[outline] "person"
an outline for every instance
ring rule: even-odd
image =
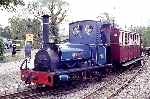
[[[15,56],[16,52],[16,45],[13,45],[12,48],[12,56]]]
[[[28,41],[25,47],[25,58],[27,58],[31,59],[31,54],[32,46]]]

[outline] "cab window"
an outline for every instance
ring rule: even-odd
[[[125,44],[128,44],[128,35],[129,34],[125,33]]]

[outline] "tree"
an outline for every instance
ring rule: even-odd
[[[33,19],[31,23],[32,28],[31,26],[31,32],[32,32],[34,36],[33,45],[34,48],[39,48],[42,40],[41,36],[42,38],[41,34],[42,36],[41,31],[41,22],[36,18],[37,19]]]
[[[150,47],[150,27],[146,27],[148,28],[145,28],[143,35],[143,45],[149,47]]]
[[[34,40],[33,45],[35,48],[39,47],[41,40],[41,23],[37,18],[35,19],[36,18],[32,19],[28,18],[29,19],[24,19],[17,17],[13,17],[9,19],[10,27],[10,33],[12,38],[15,39],[16,39],[16,38],[21,40],[25,40],[25,34],[30,32],[33,33],[34,37]]]
[[[4,29],[2,29],[0,37],[1,35],[2,37],[10,39],[11,37],[10,30],[9,26],[5,26],[7,27],[4,27]]]
[[[67,10],[66,6],[69,4],[65,1],[59,0],[50,0],[44,1],[46,0],[42,0],[39,2],[33,2],[28,5],[29,12],[33,14],[34,16],[38,18],[42,16],[44,14],[48,14],[50,17],[50,24],[49,22],[50,28],[50,34],[48,35],[53,36],[54,36],[54,39],[57,44],[59,41],[59,36],[58,31],[59,33],[59,29],[58,27],[60,23],[64,20],[67,15],[68,8]],[[44,9],[45,6],[48,9]]]
[[[10,9],[15,10],[14,6],[20,5],[24,5],[24,2],[21,0],[1,0],[0,3],[0,7],[1,9],[5,8],[6,9]],[[3,42],[4,41],[0,40],[0,59],[3,59],[4,58],[3,54],[4,50]],[[8,30],[6,27],[5,32],[9,32],[6,30]],[[2,35],[2,32],[1,33]],[[3,32],[3,34],[4,34],[4,33]]]
[[[143,26],[135,26],[131,25],[128,29],[133,32],[135,32],[139,33],[143,35],[144,31],[146,28]]]
[[[24,5],[24,4],[23,0],[1,0],[0,3],[0,7],[2,7],[6,9],[9,9],[14,7],[15,6],[20,5]]]
[[[26,20],[22,19],[18,17],[11,17],[13,18],[9,18],[10,28],[11,35],[13,39],[24,39],[25,37],[24,33],[26,32]]]

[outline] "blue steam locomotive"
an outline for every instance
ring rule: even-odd
[[[33,69],[38,70],[42,70],[46,71],[48,70],[52,71],[56,71],[59,69],[77,68],[82,67],[82,65],[86,64],[86,66],[99,65],[108,63],[107,62],[107,49],[109,45],[110,39],[109,32],[107,32],[107,33],[102,30],[105,28],[109,28],[110,24],[102,24],[101,22],[97,21],[89,20],[79,21],[72,23],[69,24],[69,42],[65,44],[59,44],[49,43],[47,34],[49,34],[48,31],[48,26],[46,26],[48,22],[48,16],[44,16],[43,19],[43,26],[43,35],[44,45],[42,49],[38,51],[38,52],[35,57],[35,63],[34,61],[35,68]],[[44,35],[45,32],[46,35]]]
[[[85,77],[86,76],[93,74],[94,75],[101,71],[99,71],[101,67],[105,67],[111,64],[113,60],[112,55],[111,43],[110,43],[112,38],[118,38],[116,34],[114,36],[113,33],[118,33],[116,32],[112,32],[112,24],[105,22],[107,23],[105,23],[98,21],[89,20],[77,21],[69,24],[69,42],[64,44],[61,44],[49,43],[49,16],[44,14],[43,19],[43,47],[36,53],[34,61],[34,68],[32,69],[28,69],[28,65],[24,68],[21,67],[21,79],[27,83],[31,83],[32,82],[38,84],[42,84],[47,85],[53,87],[56,82],[64,80],[74,79],[80,77],[81,79]],[[115,47],[116,49],[116,45],[112,45]]]

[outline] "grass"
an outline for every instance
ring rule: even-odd
[[[12,54],[6,55],[5,55],[3,60],[0,61],[0,63],[4,63],[9,62],[17,61],[24,58],[24,56],[21,52],[17,52],[15,56],[10,55]]]

